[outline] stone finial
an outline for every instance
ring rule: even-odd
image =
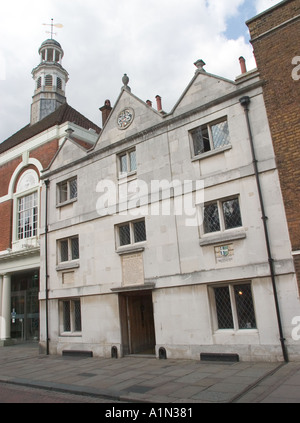
[[[197,60],[194,64],[197,68],[197,71],[195,72],[199,71],[203,71],[204,72],[206,71],[202,68],[207,64],[201,59]]]
[[[131,92],[131,88],[128,86],[129,80],[129,78],[126,73],[125,73],[122,79],[123,84],[124,84],[122,88],[123,89],[128,91]]]

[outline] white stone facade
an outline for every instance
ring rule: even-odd
[[[47,194],[48,208],[47,234],[42,222],[40,245],[42,258],[40,296],[41,324],[40,345],[46,350],[47,334],[50,353],[60,353],[64,350],[88,350],[99,356],[111,357],[112,347],[117,347],[118,356],[146,352],[154,353],[159,356],[160,348],[164,348],[168,358],[184,358],[199,359],[200,353],[237,353],[241,360],[283,360],[260,204],[244,110],[238,99],[246,95],[251,99],[249,114],[272,250],[282,325],[290,360],[298,358],[299,342],[292,339],[292,318],[300,314],[298,293],[285,215],[259,76],[254,70],[232,82],[199,70],[170,114],[160,113],[136,97],[128,89],[123,89],[94,148],[87,152],[72,141],[72,136],[64,142],[52,163],[42,176],[49,181],[48,192],[43,184],[41,209],[44,216]],[[194,156],[191,132],[198,127],[205,128],[219,122],[228,122],[229,142]],[[204,211],[209,205],[219,212],[220,230],[208,231],[203,222]],[[77,195],[60,205],[58,199],[61,187],[77,179]],[[225,202],[239,204],[239,215],[230,227],[226,227],[226,217],[222,216]],[[159,195],[152,181],[175,183],[174,190],[168,190],[168,183]],[[128,120],[122,130],[118,125],[118,117],[123,110],[129,110]],[[181,195],[176,189],[179,180],[183,186],[193,186],[188,195]],[[189,205],[190,216],[180,212],[180,207]],[[246,306],[238,296],[246,295],[249,301]],[[127,161],[127,172],[120,174],[123,163]],[[246,307],[249,322],[242,321]],[[195,190],[197,181],[204,190]],[[46,298],[46,272],[48,289]],[[129,155],[135,150],[135,158]],[[127,190],[127,204],[124,196]]]

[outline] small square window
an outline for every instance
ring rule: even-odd
[[[69,201],[77,199],[77,178],[72,178],[72,179],[65,181],[62,182],[57,185],[58,190],[57,188],[58,204],[63,204],[69,202]]]
[[[122,246],[124,246],[146,241],[146,233],[145,220],[140,220],[133,222],[129,222],[125,224],[119,225],[117,229],[118,229],[117,234],[118,232],[118,240],[117,245]]]
[[[62,240],[58,241],[59,259],[58,261],[62,263],[80,259],[79,258],[79,240],[77,236],[75,237],[69,238]]]
[[[242,226],[242,221],[240,207],[238,198],[235,198],[224,201],[219,200],[213,203],[205,204],[203,211],[203,223],[204,233],[210,233],[232,229],[237,228]]]
[[[215,123],[203,125],[194,129],[190,132],[192,140],[193,156],[197,156],[210,151],[218,149],[224,147],[230,143],[228,124],[227,120],[223,120]]]
[[[118,156],[119,162],[119,171],[121,175],[125,175],[129,173],[134,172],[137,170],[136,151],[135,149],[123,153]]]

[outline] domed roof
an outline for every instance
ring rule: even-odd
[[[59,44],[56,40],[52,39],[48,39],[46,40],[42,43],[40,48],[43,48],[41,47],[52,45],[57,47],[62,48],[60,44],[60,42]]]

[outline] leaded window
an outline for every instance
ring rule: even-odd
[[[196,128],[191,131],[190,132],[192,140],[193,156],[197,156],[207,152],[221,148],[229,145],[230,141],[228,124],[227,120],[222,120],[222,121],[214,123],[203,125]]]

